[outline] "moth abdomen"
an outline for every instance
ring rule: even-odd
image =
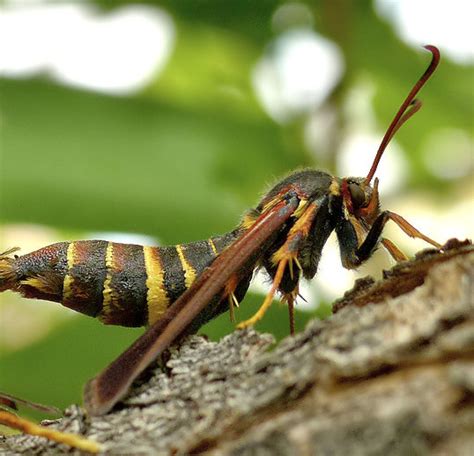
[[[95,240],[56,243],[22,256],[11,256],[13,249],[0,255],[0,291],[8,290],[17,291],[26,297],[54,301],[83,314],[96,317],[104,323],[125,326],[141,326],[154,323],[163,315],[171,303],[178,298],[225,247],[235,240],[236,234],[231,233],[202,241],[165,247],[152,247]]]
[[[0,255],[0,291],[8,290],[17,291],[26,297],[50,300],[52,301],[61,302],[63,282],[67,269],[67,247],[69,243],[63,242],[48,246],[26,255],[10,257],[9,255],[13,250]]]

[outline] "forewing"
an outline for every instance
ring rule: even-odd
[[[162,318],[155,323],[124,352],[98,375],[86,384],[84,396],[84,404],[90,415],[99,415],[107,413],[126,393],[137,376],[173,342],[177,339],[194,319],[223,288],[231,276],[243,268],[256,251],[285,223],[294,212],[298,206],[299,201],[297,197],[290,194],[260,216],[248,230],[217,257],[184,294],[171,305]]]

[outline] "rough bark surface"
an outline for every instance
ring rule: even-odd
[[[443,253],[427,251],[389,271],[381,281],[362,280],[335,305],[336,313],[326,320],[311,322],[303,333],[285,340],[270,352],[272,337],[252,330],[236,331],[215,344],[197,336],[190,337],[181,345],[172,349],[166,372],[155,369],[135,387],[127,399],[111,413],[103,417],[87,417],[79,407],[71,405],[63,419],[49,423],[54,427],[70,432],[79,433],[103,443],[106,455],[193,454],[230,455],[368,455],[464,455],[474,455],[474,248],[468,243],[450,241]],[[0,454],[72,454],[69,448],[51,443],[42,438],[27,436],[16,436],[0,440]]]

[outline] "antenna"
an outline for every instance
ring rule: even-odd
[[[402,125],[420,109],[422,105],[420,101],[414,98],[433,73],[438,65],[440,60],[440,52],[434,45],[427,45],[423,47],[432,53],[432,59],[428,67],[424,73],[416,83],[411,90],[389,126],[381,142],[369,172],[365,180],[365,184],[368,185],[372,179],[375,173],[383,153],[394,135]]]

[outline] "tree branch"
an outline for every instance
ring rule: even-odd
[[[284,455],[339,454],[467,454],[474,446],[474,248],[467,242],[451,241],[445,247],[445,252],[425,251],[411,261],[399,264],[385,275],[384,280],[363,279],[335,305],[335,314],[326,320],[311,322],[303,333],[287,338],[272,351],[267,350],[273,342],[273,337],[250,330],[234,332],[216,344],[196,335],[188,338],[183,344],[172,348],[165,373],[156,367],[147,374],[119,407],[105,417],[87,417],[78,406],[70,406],[64,418],[50,425],[65,431],[79,433],[103,443],[107,454],[280,454]],[[37,437],[15,436],[0,440],[0,450],[12,454],[58,454],[70,450]]]

